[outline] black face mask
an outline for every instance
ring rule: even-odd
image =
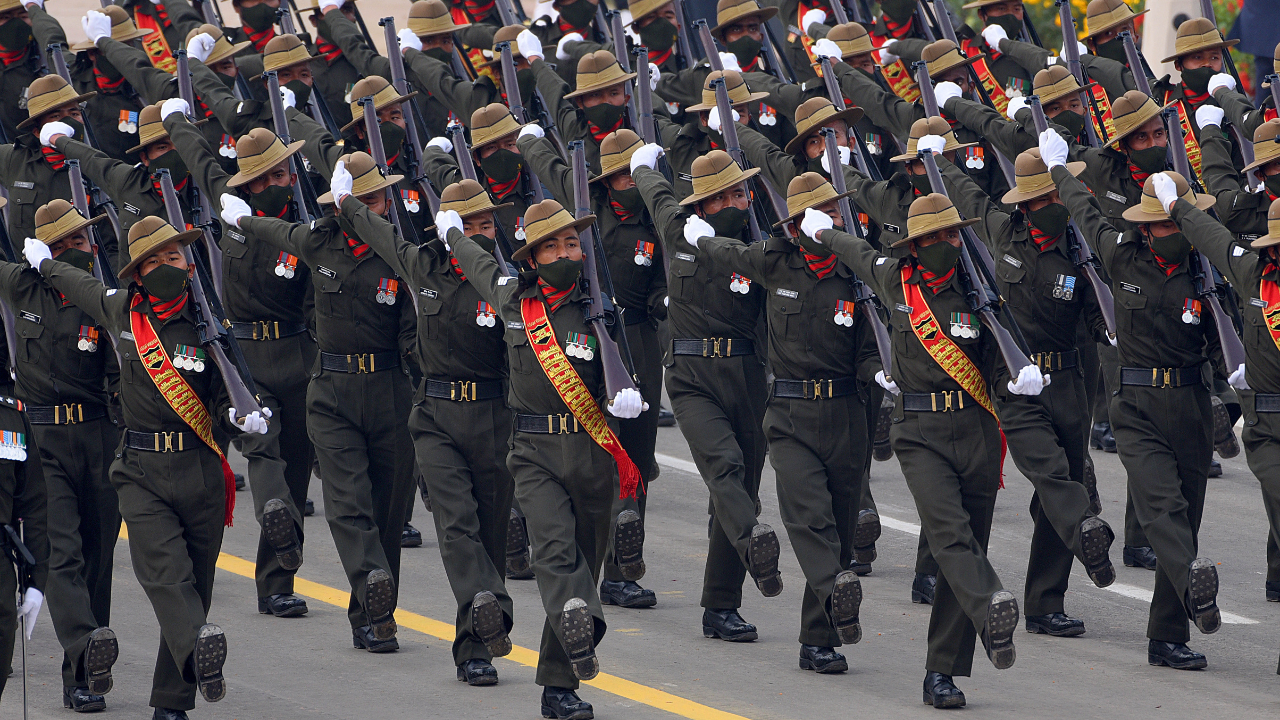
[[[1053,122],[1063,127],[1069,132],[1071,137],[1075,138],[1079,137],[1085,126],[1086,118],[1084,114],[1069,110],[1065,110],[1050,118]]]
[[[712,142],[716,146],[721,147],[725,147],[726,143],[721,132],[713,130],[708,125],[702,124],[700,128]]]
[[[168,302],[177,298],[186,290],[188,279],[188,271],[180,269],[171,265],[160,265],[153,269],[141,278],[141,283],[148,293],[162,302]]]
[[[499,149],[479,161],[481,168],[489,179],[499,183],[504,183],[516,179],[523,168],[523,159],[521,155],[507,149]]]
[[[1271,195],[1280,197],[1280,175],[1274,175],[1264,178],[1264,184],[1266,189]]]
[[[749,218],[748,211],[730,205],[725,207],[716,213],[706,215],[704,219],[711,225],[717,236],[731,238],[737,238],[747,226]]]
[[[74,248],[69,248],[58,255],[56,259],[63,262],[90,273],[92,272],[94,257],[91,253]]]
[[[536,85],[536,74],[532,68],[525,68],[516,71],[517,84],[522,102],[527,106],[530,102],[533,96]]]
[[[1179,264],[1187,258],[1192,249],[1192,246],[1181,231],[1164,237],[1148,236],[1149,245],[1153,253],[1165,261],[1170,263]]]
[[[933,192],[931,184],[927,175],[910,175],[909,178],[911,184],[916,191],[922,195],[927,195]]]
[[[834,253],[828,245],[816,242],[805,233],[798,231],[798,221],[797,226],[796,239],[801,248],[808,254],[823,258],[828,257]]]
[[[406,137],[406,130],[395,123],[391,122],[379,122],[379,131],[385,153],[388,158],[393,158],[400,152]]]
[[[1003,15],[987,15],[985,19],[988,25],[997,25],[1003,28],[1010,39],[1016,39],[1023,28],[1023,22],[1013,14],[1005,14]],[[998,48],[991,48],[997,51]]]
[[[883,0],[881,3],[881,9],[883,13],[895,22],[900,24],[906,22],[913,17],[916,10],[917,4],[914,0]]]
[[[6,51],[17,52],[26,48],[33,40],[32,26],[20,18],[14,17],[0,25],[0,44]]]
[[[153,173],[163,169],[168,169],[173,183],[175,187],[183,182],[189,175],[189,170],[176,149],[172,149],[159,156],[150,160],[150,169]]]
[[[452,62],[452,53],[442,47],[437,46],[421,51],[427,56],[438,60],[443,63],[448,64]]]
[[[1167,148],[1163,146],[1153,146],[1140,150],[1130,150],[1128,155],[1131,162],[1143,172],[1153,173],[1165,170],[1167,158]]]
[[[298,79],[288,81],[284,86],[294,92],[295,96],[295,104],[297,108],[301,108],[305,106],[309,100],[312,91],[312,87]]]
[[[227,75],[220,73],[215,73],[217,78],[219,79],[227,90],[234,92],[238,78],[234,75]]]
[[[1054,203],[1027,213],[1031,225],[1038,229],[1050,238],[1059,236],[1065,231],[1070,219],[1069,210],[1062,203]]]
[[[603,102],[583,110],[585,117],[597,128],[603,130],[612,130],[626,111],[626,106],[617,106],[607,102]]]
[[[961,248],[944,241],[940,241],[928,246],[917,246],[916,251],[918,261],[923,268],[937,275],[941,276],[951,271],[956,265],[961,253]]]
[[[628,189],[622,190],[609,189],[608,193],[611,199],[623,208],[624,211],[633,214],[638,214],[644,209],[645,205],[643,197],[637,187],[633,187]]]
[[[277,17],[276,9],[263,3],[242,9],[240,13],[244,25],[255,32],[262,32],[272,27]]]
[[[735,55],[740,67],[746,68],[749,65],[758,57],[762,47],[762,42],[754,39],[749,35],[743,35],[743,36],[725,45],[726,49]]]
[[[1207,92],[1209,81],[1213,75],[1219,72],[1208,66],[1200,67],[1181,71],[1182,81],[1185,86],[1193,93],[1200,94]]]
[[[252,209],[260,212],[266,217],[279,218],[293,199],[293,188],[289,186],[268,185],[265,189],[257,193],[252,194],[249,199],[249,204]]]
[[[830,173],[822,167],[822,160],[825,155],[820,155],[817,157],[808,159],[806,163],[806,171],[817,173],[828,179],[830,178]]]
[[[562,291],[570,289],[580,276],[583,264],[581,260],[575,261],[567,258],[563,258],[548,264],[539,264],[536,269],[538,276],[549,285],[557,290]]]
[[[114,83],[121,79],[122,75],[107,59],[104,53],[98,53],[94,61],[94,65],[98,72],[109,82]]]
[[[563,19],[574,28],[586,28],[595,16],[597,5],[586,0],[576,0],[572,2],[563,4],[557,7]]]
[[[1095,56],[1106,58],[1123,64],[1127,64],[1127,59],[1124,46],[1123,39],[1117,36],[1105,42],[1098,44],[1095,49]]]
[[[490,238],[486,235],[479,234],[469,236],[470,239],[478,245],[486,252],[491,254],[496,246],[496,242],[494,238]]]
[[[71,127],[73,130],[71,137],[74,139],[79,139],[83,140],[86,137],[83,123],[72,116],[66,116],[59,121]]]
[[[659,17],[638,30],[641,41],[649,50],[657,52],[664,52],[673,46],[678,35],[678,29],[676,25],[665,18]]]

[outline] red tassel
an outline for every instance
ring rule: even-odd
[[[637,494],[637,489],[641,483],[641,478],[640,473],[636,465],[625,453],[618,463],[619,476],[621,492],[620,493],[620,499],[636,498]]]
[[[999,489],[1005,489],[1003,467],[1007,453],[1007,440],[1002,428],[1000,428],[1001,450],[1000,473],[1000,478]]]
[[[225,511],[224,526],[229,527],[233,525],[233,515],[236,497],[235,477],[225,458],[221,458],[221,463],[224,479]]]

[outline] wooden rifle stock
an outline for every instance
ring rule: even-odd
[[[464,178],[478,182],[478,175],[471,157],[471,152],[466,142],[464,127],[460,124],[449,125],[448,131],[452,136],[451,141],[454,147],[456,159],[461,173]],[[502,243],[495,241],[493,253],[501,274],[505,276],[511,276],[510,271],[501,248]],[[495,213],[494,224],[498,234],[505,243],[505,234],[497,221]]]
[[[721,77],[711,83],[716,93],[718,113],[720,117],[721,131],[726,147],[726,151],[741,168],[746,169],[747,164],[738,140],[736,125],[731,107],[725,80]],[[764,241],[765,235],[755,213],[748,211],[749,227],[753,242]],[[764,182],[764,189],[780,219],[786,216],[785,205],[768,184]]]
[[[1062,32],[1062,56],[1067,60],[1067,66],[1079,85],[1083,88],[1088,84],[1081,61],[1073,16],[1071,12],[1069,0],[1055,0],[1059,11],[1059,16]],[[1091,92],[1082,89],[1080,94],[1092,119],[1085,124],[1090,146],[1095,148],[1101,146],[1093,120],[1096,119],[1099,127],[1106,132],[1101,113]]]
[[[288,145],[292,140],[285,114],[284,105],[280,93],[280,88],[276,71],[269,71],[264,74],[264,79],[267,85],[269,98],[271,104],[274,129],[281,142]],[[295,209],[297,216],[301,222],[310,222],[311,218],[307,210],[301,185],[301,180],[305,171],[295,157],[290,157],[291,171],[294,175],[295,179],[293,186]]]

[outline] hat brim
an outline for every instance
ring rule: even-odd
[[[522,261],[530,256],[537,246],[554,234],[572,227],[576,232],[580,232],[596,221],[596,215],[592,214],[547,231],[542,237],[535,240],[529,240],[521,247],[512,252],[510,260],[514,262]]]
[[[1121,214],[1125,220],[1136,223],[1151,223],[1171,221],[1171,216],[1166,213],[1151,213],[1144,211],[1139,203],[1127,209]],[[1200,210],[1207,211],[1216,203],[1216,197],[1200,192],[1196,197],[1195,207]]]
[[[890,158],[890,162],[903,162],[918,159],[918,153],[906,153]],[[944,147],[944,152],[950,152],[980,145],[982,143],[976,142],[969,143],[960,143],[950,147]]]
[[[353,192],[352,196],[356,198],[369,194],[383,190],[403,180],[405,176],[392,174],[385,177],[383,181],[374,187],[363,191],[357,195]],[[334,204],[335,200],[332,191],[328,191],[316,199],[318,204]]]
[[[1149,10],[1143,10],[1132,15],[1112,22],[1095,29],[1091,29],[1088,33],[1081,37],[1081,40],[1086,40],[1127,22],[1134,21],[1141,16],[1146,14]]]
[[[459,213],[461,219],[465,220],[466,219],[484,213],[492,213],[505,208],[512,207],[515,203],[504,203],[494,206],[490,200],[488,206],[468,211],[465,213]]]
[[[462,25],[451,24],[448,28],[443,28],[431,31],[425,34],[419,34],[415,33],[419,38],[432,37],[440,35],[451,34],[465,29],[471,26],[470,24]]]
[[[1055,95],[1047,96],[1040,96],[1040,101],[1042,105],[1046,105],[1075,93],[1087,92],[1099,84],[1092,81],[1080,88],[1064,90]]]
[[[524,128],[535,123],[529,123],[523,124],[517,123],[517,127],[509,132],[505,132],[499,135],[487,138],[478,144],[474,142],[474,130],[472,130],[473,142],[469,149],[474,153],[481,148],[499,141],[505,138],[518,133]]]
[[[272,69],[276,72],[287,68],[294,67],[299,65],[308,64],[319,56],[312,55],[304,59],[302,59],[279,66]],[[265,75],[266,70],[264,73],[255,76],[249,79],[251,81],[256,81],[262,79]]]
[[[745,18],[752,17],[758,17],[762,23],[767,21],[777,15],[779,10],[777,7],[770,6],[768,7],[760,7],[730,18],[714,27],[710,31],[713,36],[719,40],[723,29],[730,25],[738,22]]]
[[[68,100],[64,103],[51,107],[38,115],[29,117],[21,122],[16,127],[19,129],[24,129],[31,126],[41,117],[63,106],[73,104],[78,104],[87,100],[97,95],[97,91],[93,91],[86,93],[77,95],[77,96]]]
[[[960,229],[971,226],[978,223],[979,219],[970,219],[962,220],[956,223],[951,223],[929,229],[925,232],[909,235],[894,243],[889,247],[900,247],[917,240],[925,236],[948,229]]]
[[[83,52],[97,49],[96,44],[86,40],[75,44],[70,47],[70,50],[75,53]],[[139,29],[122,38],[110,38],[119,42],[125,43],[148,36],[149,31],[144,31]]]
[[[148,146],[164,140],[171,140],[167,130],[156,137],[127,150],[125,154],[130,154],[141,151]],[[192,125],[197,127],[205,125],[209,120],[208,118],[190,121]]]
[[[694,193],[680,201],[678,205],[685,206],[695,204],[707,198],[722,192],[728,188],[737,185],[755,176],[760,172],[760,168],[751,168],[744,171],[732,182],[702,193]]]
[[[603,170],[600,174],[589,179],[589,183],[594,183],[603,180],[623,171],[630,171],[630,167],[629,162],[621,162],[617,166],[607,170]]]
[[[1257,159],[1253,162],[1245,166],[1241,171],[1241,173],[1246,173],[1250,171],[1274,162],[1280,161],[1280,154],[1278,154],[1267,158]],[[1276,141],[1264,140],[1263,143],[1270,142],[1274,143]]]
[[[935,80],[938,75],[963,66],[970,66],[980,60],[985,60],[988,56],[984,52],[974,56],[966,56],[962,61],[937,70],[930,73],[930,79]]]
[[[1275,235],[1267,234],[1255,239],[1250,244],[1251,249],[1262,249],[1275,246],[1280,244],[1280,235]]]
[[[772,228],[780,228],[800,217],[809,209],[835,202],[853,195],[855,191],[847,191],[847,192],[833,196],[807,206],[773,224]]]
[[[1025,202],[1048,194],[1053,191],[1057,190],[1057,185],[1050,181],[1043,189],[1028,193],[1021,192],[1015,188],[1005,193],[1000,202],[1004,204],[1015,204]],[[1064,165],[1069,173],[1077,178],[1087,167],[1086,162],[1069,162]]]
[[[865,113],[860,107],[851,106],[821,121],[821,124],[807,130],[803,134],[799,133],[789,141],[784,148],[785,154],[796,154],[801,150],[808,137],[817,132],[828,123],[838,120],[844,120],[850,127],[863,117]]]
[[[305,146],[306,140],[299,140],[289,144],[278,158],[274,158],[266,164],[258,171],[252,174],[246,174],[242,171],[228,179],[226,183],[227,187],[233,188],[242,186],[259,177],[278,165],[285,160],[290,158]]]
[[[123,280],[128,279],[136,269],[139,264],[161,247],[175,241],[181,246],[191,245],[202,233],[202,229],[193,229],[174,235],[163,242],[152,247],[138,257],[133,258],[118,272],[117,277]]]
[[[252,45],[252,41],[248,40],[234,44],[231,48],[229,52],[224,52],[220,54],[212,55],[203,63],[208,67],[233,57],[239,54]]]
[[[418,95],[418,91],[415,90],[407,94],[399,96],[379,105],[375,105],[375,113],[392,105],[402,103]],[[353,120],[341,128],[340,132],[344,133],[364,123],[364,116],[362,114],[357,118],[353,118]]]
[[[1223,48],[1221,49],[1229,48],[1238,44],[1241,41],[1237,39],[1231,39],[1200,46],[1198,46],[1183,52],[1175,54],[1160,61],[1162,63],[1169,63],[1183,56],[1202,51]]]
[[[737,107],[751,103],[761,101],[769,97],[769,93],[765,92],[752,92],[746,99],[736,102],[731,101],[733,107]],[[717,104],[710,104],[701,103],[685,108],[685,112],[694,112],[709,111],[719,105]]]
[[[102,214],[88,220],[82,219],[77,221],[74,225],[55,236],[47,240],[41,240],[45,245],[49,246],[58,241],[65,238],[82,229],[102,221],[107,218],[107,214]]]
[[[625,73],[620,77],[605,83],[578,89],[571,93],[564,95],[563,98],[567,100],[582,96],[593,92],[624,83],[637,77],[637,73],[636,72]]]
[[[1173,102],[1163,106],[1156,106],[1158,109],[1140,121],[1136,123],[1123,133],[1119,133],[1115,136],[1109,139],[1106,146],[1118,150],[1120,142],[1151,120],[1157,117],[1167,108],[1172,106]]]
[[[501,61],[500,54],[496,54],[492,59],[486,59],[480,62],[473,61],[472,66],[478,68],[500,65]],[[558,47],[556,44],[543,45],[544,53],[551,53],[553,57]],[[514,40],[511,41],[513,52],[513,62],[516,58],[514,44]],[[492,47],[487,50],[492,52]],[[518,56],[523,58],[523,55]]]

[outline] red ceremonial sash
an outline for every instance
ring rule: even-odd
[[[1102,129],[1099,125],[1099,118],[1091,111],[1089,113],[1099,138],[1113,138],[1116,131],[1110,102],[1103,87],[1099,84],[1094,86],[1088,91],[1092,96],[1093,102],[1101,116]],[[1105,127],[1105,134],[1101,131]]]
[[[159,21],[151,15],[139,12],[134,12],[134,19],[136,26],[141,30],[149,31],[141,40],[142,46],[153,66],[171,74],[176,72],[177,64],[171,52]]]
[[[617,465],[622,499],[635,497],[641,474],[609,426],[602,411],[559,345],[545,306],[539,297],[521,299],[521,313],[528,338],[543,371],[574,417],[598,445],[612,455]]]
[[[1182,100],[1175,100],[1174,105],[1177,112],[1184,139],[1188,159],[1194,173],[1200,179],[1202,172],[1202,155],[1200,146],[1195,136],[1185,104]],[[1169,101],[1168,92],[1166,92],[1165,103]]]
[[[1003,116],[1007,116],[1008,99],[1003,87],[995,78],[987,63],[986,58],[979,58],[970,65],[979,81],[986,90],[994,107]],[[973,43],[967,43],[965,49],[968,57],[974,57],[982,54],[982,50]]]
[[[1266,327],[1278,349],[1280,349],[1280,287],[1275,282],[1262,279],[1260,281],[1259,298],[1267,304],[1262,310]]]
[[[989,395],[986,382],[979,370],[969,358],[943,331],[927,303],[918,285],[907,282],[913,270],[905,263],[901,270],[901,276],[905,302],[911,308],[910,317],[912,330],[930,355],[944,371],[985,409],[999,420]]]
[[[235,479],[222,450],[213,438],[211,415],[195,392],[173,365],[171,359],[165,351],[156,332],[145,314],[136,310],[143,301],[142,294],[136,294],[131,302],[130,315],[130,325],[137,346],[139,357],[152,381],[171,408],[220,459],[224,479],[225,509],[224,525],[231,526],[235,501]]]
[[[919,88],[903,60],[899,59],[892,63],[881,67],[882,73],[891,89],[897,96],[910,103],[918,102],[921,97]]]

